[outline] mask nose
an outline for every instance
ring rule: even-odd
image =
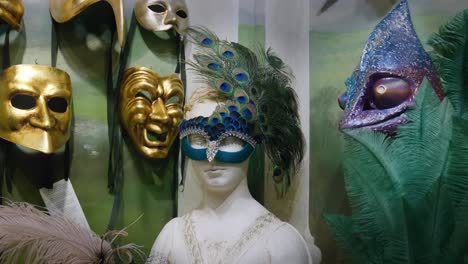
[[[174,13],[170,12],[167,12],[167,13],[164,19],[164,23],[167,25],[173,25],[175,28],[177,25],[177,19]]]
[[[344,110],[346,106],[347,97],[347,93],[345,92],[343,93],[339,96],[337,100],[338,100],[338,105],[339,103],[340,108]]]
[[[54,118],[50,116],[48,109],[47,104],[43,98],[39,98],[37,101],[37,110],[38,108],[37,114],[30,118],[30,124],[35,127],[45,130],[49,130],[54,127],[56,122]]]
[[[152,105],[152,111],[149,117],[152,121],[156,121],[165,124],[169,123],[170,119],[163,101],[161,98],[157,98],[157,99]]]

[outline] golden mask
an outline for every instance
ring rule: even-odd
[[[112,7],[115,19],[118,38],[119,43],[121,47],[123,47],[125,39],[124,15],[123,0],[49,0],[49,4],[50,12],[54,20],[60,23],[64,23],[70,20],[79,14],[88,7],[98,2],[102,1],[106,1]]]
[[[21,0],[0,0],[0,18],[8,24],[14,29],[19,31],[21,27],[21,22],[24,12],[24,8],[22,3]]]
[[[4,70],[0,77],[0,137],[8,141],[49,154],[54,152],[64,145],[68,141],[70,134],[69,130],[71,115],[71,84],[69,75],[65,72],[61,70],[47,66],[35,65],[15,65]]]
[[[187,30],[189,23],[187,6],[184,0],[136,0],[134,10],[137,21],[141,26],[150,31],[166,31],[173,28],[179,33],[182,34]]]
[[[184,97],[183,86],[181,81],[175,73],[167,76],[161,76],[147,68],[143,67],[132,67],[125,72],[121,89],[119,111],[122,126],[129,136],[136,149],[143,155],[148,158],[158,159],[167,157],[169,150],[173,143],[178,133],[179,127],[183,117],[182,105]]]

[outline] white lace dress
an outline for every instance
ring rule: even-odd
[[[281,221],[272,214],[267,213],[260,216],[242,233],[237,241],[198,241],[194,223],[196,216],[192,213],[189,214],[173,219],[164,227],[153,246],[150,256],[147,263],[152,264],[164,264],[168,263],[175,264],[222,264],[237,263],[241,264],[294,263],[312,263],[310,255],[308,251],[306,243],[296,229],[289,224]]]

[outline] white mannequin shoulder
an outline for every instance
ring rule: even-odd
[[[148,264],[183,263],[241,263],[249,264],[266,263],[264,264],[287,263],[310,264],[312,261],[305,241],[295,228],[288,223],[281,221],[268,212],[253,223],[249,229],[244,232],[243,237],[234,243],[226,241],[208,242],[205,240],[200,241],[192,234],[204,232],[201,230],[191,230],[193,223],[190,218],[191,214],[175,218],[168,223],[162,230],[153,246],[150,256],[147,262]]]

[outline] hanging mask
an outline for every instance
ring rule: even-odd
[[[103,1],[107,1],[113,10],[114,15],[116,24],[118,40],[121,47],[123,47],[125,38],[124,15],[123,0],[49,0],[49,4],[50,12],[54,20],[60,23],[64,23],[72,19],[79,14],[84,10],[90,6],[98,2]]]
[[[4,21],[8,24],[14,29],[19,31],[21,27],[21,22],[24,12],[24,8],[22,3],[21,0],[0,0],[0,19]]]
[[[166,76],[161,76],[147,68],[143,67],[133,67],[125,71],[122,84],[119,109],[122,126],[129,136],[135,148],[143,155],[148,158],[160,159],[167,157],[169,150],[173,143],[179,130],[179,125],[182,120],[183,116],[182,104],[184,99],[183,87],[181,82],[177,75],[173,74]]]
[[[71,84],[69,75],[65,72],[61,70],[47,66],[35,65],[16,65],[6,69],[0,76],[0,121],[0,137],[8,141],[48,154],[53,153],[64,145],[69,140],[70,134],[69,130],[71,117]]]
[[[390,134],[394,134],[399,124],[406,122],[405,110],[414,106],[414,99],[424,78],[428,79],[439,98],[443,99],[442,85],[430,58],[424,49],[416,34],[411,20],[407,1],[403,0],[379,23],[371,34],[365,46],[361,60],[350,78],[346,81],[347,91],[338,98],[339,103],[344,112],[340,125],[340,129],[357,128],[365,128]]]
[[[158,31],[166,31],[173,28],[180,34],[184,34],[188,27],[188,9],[184,0],[136,0],[134,9],[136,18],[140,25],[147,30],[155,32]]]

